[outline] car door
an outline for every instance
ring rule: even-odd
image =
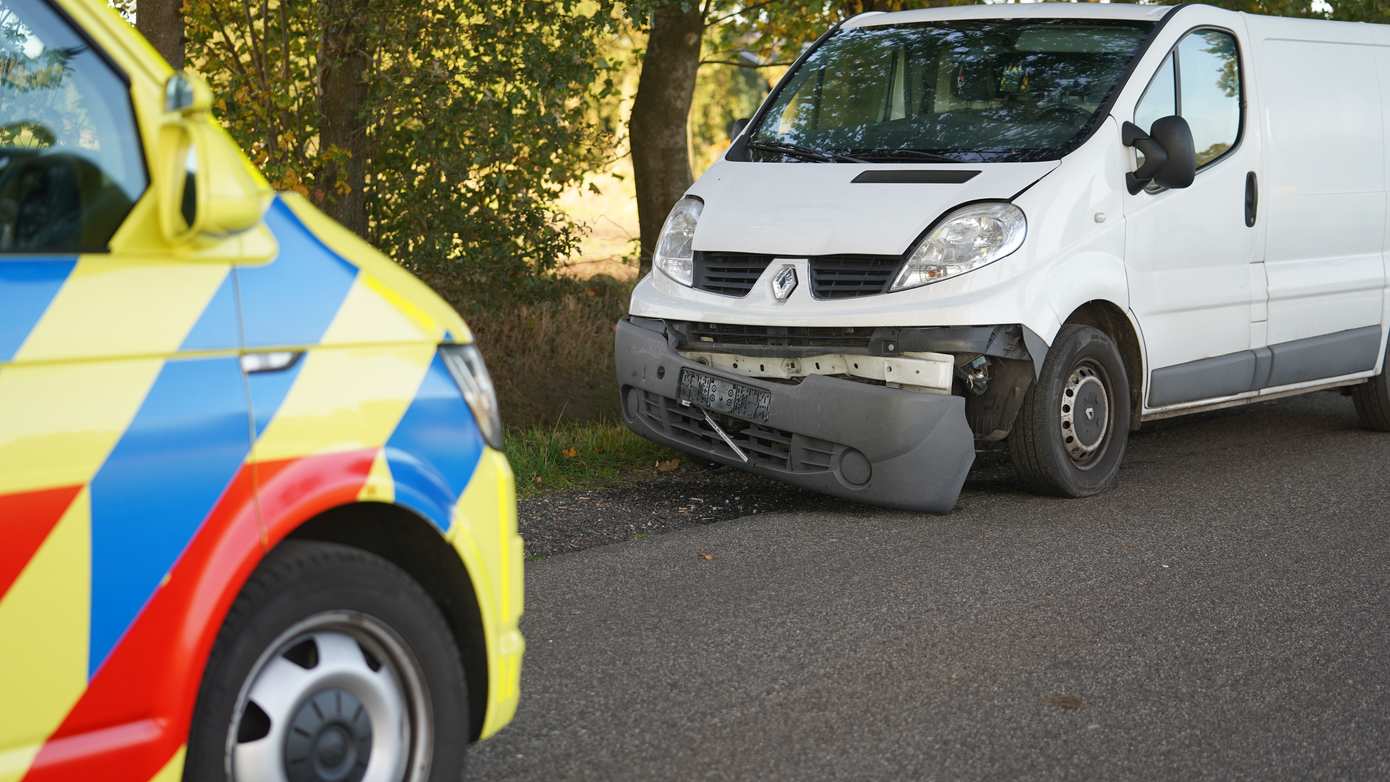
[[[1131,305],[1143,334],[1151,373],[1147,405],[1151,408],[1253,392],[1256,358],[1253,348],[1262,347],[1265,286],[1259,248],[1259,224],[1248,224],[1246,210],[1247,180],[1257,176],[1260,160],[1259,133],[1248,130],[1243,50],[1236,31],[1212,27],[1191,28],[1174,43],[1134,107],[1132,118],[1145,132],[1158,117],[1176,114],[1185,118],[1192,129],[1198,169],[1190,188],[1169,190],[1149,187],[1127,197],[1125,208],[1127,259]]]
[[[21,774],[46,741],[149,716],[148,706],[135,696],[96,712],[98,724],[64,723],[90,683],[121,649],[121,640],[236,474],[250,447],[248,405],[238,357],[239,326],[229,262],[184,260],[159,250],[146,160],[155,147],[140,132],[130,82],[70,20],[44,0],[0,0],[0,241],[0,536],[0,746],[0,776],[17,764]],[[64,752],[98,746],[78,741]]]

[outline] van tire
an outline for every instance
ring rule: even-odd
[[[359,760],[372,767],[398,768],[406,781],[462,780],[470,733],[467,689],[461,656],[447,622],[429,594],[401,568],[372,553],[340,544],[291,540],[270,552],[242,589],[220,629],[203,676],[188,739],[188,752],[183,777],[188,782],[221,782],[238,777],[230,769],[236,757],[274,756],[272,763],[282,775],[295,764],[291,780],[358,778],[349,765]],[[281,735],[283,750],[261,753],[233,750],[248,741],[274,741]],[[295,742],[288,730],[315,738]],[[323,664],[329,665],[316,679],[313,672]]]
[[[1381,372],[1363,384],[1353,387],[1352,396],[1360,423],[1365,428],[1381,432],[1390,432],[1390,378],[1387,378],[1387,369],[1390,369],[1390,361],[1387,361]]]
[[[1062,327],[1049,350],[1038,378],[1029,388],[1007,441],[1012,462],[1023,485],[1038,493],[1077,498],[1095,495],[1115,485],[1132,423],[1127,370],[1114,339],[1092,326],[1069,324]],[[1091,418],[1080,415],[1081,407],[1070,402],[1081,401]],[[1099,410],[1101,419],[1099,424],[1092,412]]]

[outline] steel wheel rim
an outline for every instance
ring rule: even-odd
[[[1073,464],[1083,470],[1094,466],[1104,453],[1111,437],[1112,403],[1108,376],[1099,364],[1088,358],[1077,363],[1068,376],[1064,385],[1059,406],[1060,417],[1059,434],[1062,444]]]
[[[229,779],[245,782],[302,782],[308,780],[331,782],[392,782],[428,779],[433,737],[429,696],[419,664],[399,634],[377,619],[358,612],[334,611],[314,615],[283,632],[260,656],[240,688],[225,744],[224,763]]]

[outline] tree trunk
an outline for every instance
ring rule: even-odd
[[[340,0],[325,6],[319,56],[320,166],[314,195],[326,213],[363,238],[368,234],[365,192],[365,167],[368,144],[365,111],[371,54],[367,31],[370,6],[369,0]]]
[[[663,6],[654,12],[629,125],[640,233],[642,273],[650,268],[652,255],[661,227],[669,210],[692,183],[687,125],[700,57],[705,18],[699,7],[686,11],[673,4]]]
[[[175,70],[182,69],[184,62],[184,24],[182,8],[182,0],[138,0],[136,7],[136,27]]]

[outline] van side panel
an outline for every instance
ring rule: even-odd
[[[1268,343],[1276,352],[1280,344],[1339,334],[1358,334],[1360,329],[1383,324],[1386,272],[1383,257],[1387,216],[1385,130],[1381,83],[1390,76],[1387,53],[1390,37],[1377,30],[1380,41],[1344,40],[1345,26],[1253,17],[1250,28],[1257,37],[1262,99],[1262,127],[1267,150],[1264,181],[1261,187],[1260,219],[1267,221]],[[1346,346],[1357,351],[1352,371],[1368,371],[1378,363],[1379,345],[1368,351],[1366,339]],[[1280,376],[1291,383],[1322,379],[1314,366],[1303,372],[1290,365]],[[1290,352],[1285,363],[1297,363],[1296,355]]]
[[[1050,345],[1065,320],[1080,307],[1092,301],[1106,301],[1129,313],[1130,309],[1129,274],[1125,264],[1125,226],[1122,201],[1126,154],[1120,139],[1119,124],[1110,116],[1091,140],[1068,157],[1058,169],[1014,200],[1029,215],[1031,251],[1041,263],[1036,262],[1027,280],[1025,315],[1019,319]],[[1040,316],[1044,311],[1053,316],[1045,321]]]
[[[1383,294],[1381,325],[1382,339],[1377,355],[1376,372],[1384,371],[1387,349],[1386,340],[1390,338],[1390,334],[1386,334],[1386,324],[1390,324],[1390,153],[1384,153],[1383,157],[1385,162],[1384,174],[1387,192],[1385,220],[1385,229],[1381,245],[1382,266],[1386,284]],[[1381,102],[1382,130],[1381,139],[1382,149],[1390,149],[1390,35],[1387,35],[1387,46],[1379,48],[1376,52]]]

